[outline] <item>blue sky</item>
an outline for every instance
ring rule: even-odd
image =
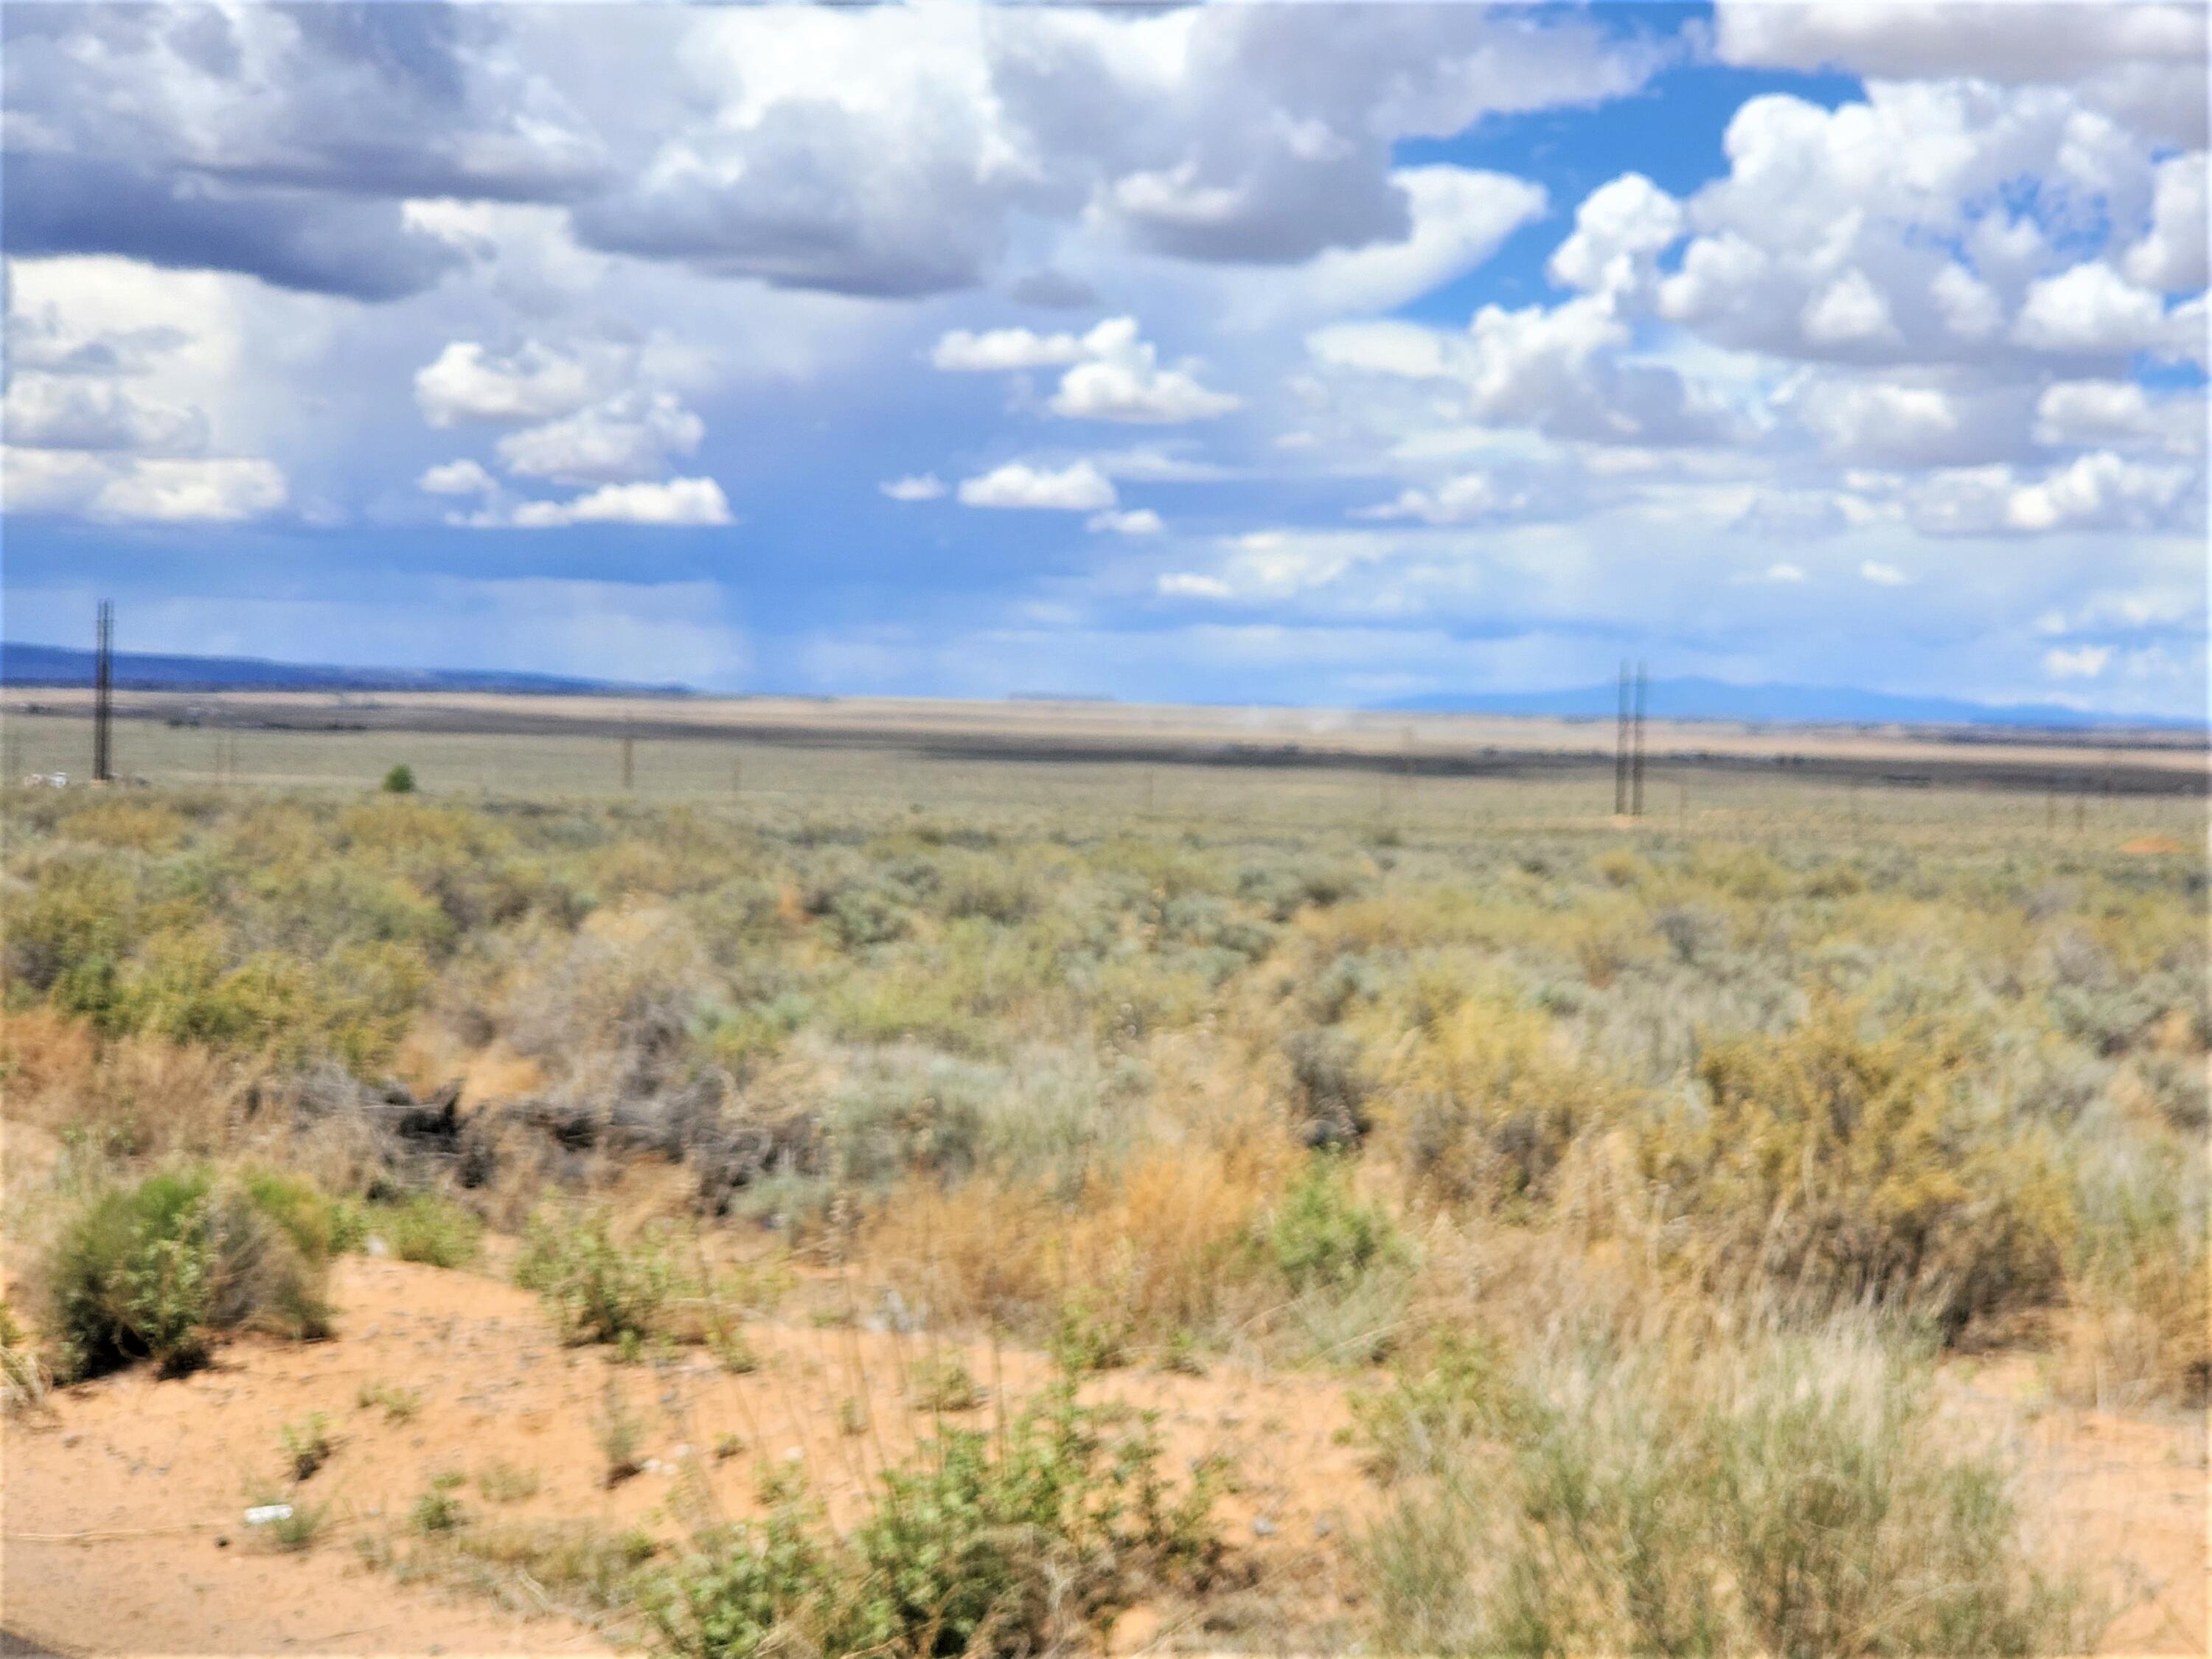
[[[608,7],[11,8],[4,14],[7,302],[5,624],[9,638],[81,643],[97,596],[115,598],[124,646],[411,666],[507,667],[785,691],[1349,703],[1599,682],[1631,653],[1655,671],[2187,715],[2205,703],[2205,14],[2201,7],[1994,4],[1537,8],[1249,5],[1148,10]]]

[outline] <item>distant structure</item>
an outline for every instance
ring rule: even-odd
[[[1625,659],[1620,667],[1616,729],[1616,750],[1614,775],[1614,816],[1626,816],[1628,810],[1628,795],[1630,699],[1630,668]]]
[[[1640,817],[1644,814],[1644,770],[1647,678],[1645,665],[1640,659],[1635,663],[1632,679],[1631,665],[1626,659],[1620,665],[1618,692],[1614,780],[1614,816]]]
[[[94,738],[93,776],[95,782],[112,781],[112,642],[113,613],[112,600],[101,600],[97,611],[94,699]]]
[[[1639,659],[1635,677],[1630,817],[1641,817],[1644,812],[1644,771],[1646,696],[1647,678],[1644,664]]]

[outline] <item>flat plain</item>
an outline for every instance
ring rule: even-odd
[[[1618,818],[1603,726],[1053,707],[185,697],[126,702],[116,788],[9,787],[1,1098],[9,1401],[0,1620],[56,1652],[865,1651],[2202,1652],[2206,1640],[2206,891],[2201,743],[2112,734],[1989,744],[1919,734],[1654,728],[1644,818]],[[8,775],[82,770],[88,722],[55,697],[8,718]]]

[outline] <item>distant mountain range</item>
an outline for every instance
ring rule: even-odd
[[[2108,715],[2051,704],[1994,704],[1939,696],[1893,694],[1850,688],[1778,684],[1741,685],[1701,678],[1650,680],[1647,688],[1647,712],[1652,719],[1843,725],[1969,725],[2068,728],[2118,726],[2185,729],[2204,726],[2203,720]],[[1397,701],[1383,706],[1394,711],[1474,713],[1611,720],[1617,712],[1618,686],[1608,684],[1547,691],[1478,694],[1441,693]]]
[[[608,694],[668,696],[689,695],[689,688],[676,684],[652,685],[506,671],[415,670],[292,664],[258,659],[116,652],[112,665],[113,682],[118,689],[179,690],[467,691],[533,695]],[[0,684],[9,686],[90,686],[95,661],[92,651],[46,645],[0,642]]]
[[[2051,704],[1990,704],[1960,699],[1793,684],[1738,685],[1704,678],[1651,680],[1646,703],[1652,718],[1758,723],[1868,725],[1945,725],[2080,729],[2103,726],[2201,730],[2204,720],[2112,716]],[[115,684],[121,689],[183,690],[461,691],[537,695],[690,696],[691,688],[502,671],[392,669],[285,663],[260,659],[117,652],[114,660]],[[1609,720],[1616,714],[1617,686],[1608,684],[1542,691],[1431,694],[1378,705],[1392,712],[1479,714]],[[93,677],[93,653],[75,647],[0,642],[0,684],[9,687],[89,686]]]

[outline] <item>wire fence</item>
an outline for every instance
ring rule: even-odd
[[[480,800],[631,800],[871,824],[922,814],[1197,830],[1225,826],[1430,839],[1470,832],[1614,830],[1610,756],[1523,765],[1481,775],[1443,775],[1376,763],[1328,764],[951,757],[908,748],[736,740],[714,734],[653,738],[191,726],[135,720],[116,725],[112,763],[124,781],[183,788],[368,792],[402,763],[428,797]],[[1639,834],[1752,835],[2095,843],[2163,838],[2196,848],[2204,842],[2207,807],[2201,796],[2107,793],[2094,768],[2057,788],[1999,789],[1809,775],[1787,769],[1708,768],[1652,759]],[[0,723],[0,775],[14,787],[33,779],[88,777],[92,723],[70,715],[15,714]]]

